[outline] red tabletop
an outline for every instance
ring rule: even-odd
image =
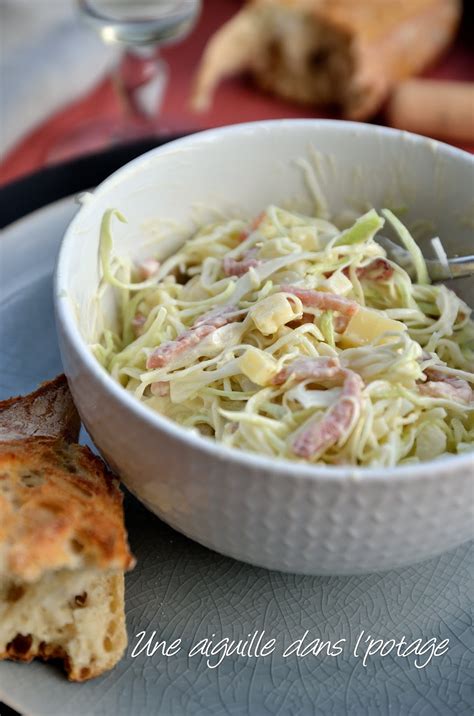
[[[163,50],[162,55],[167,61],[170,71],[169,83],[159,117],[156,124],[157,136],[190,132],[200,129],[261,119],[332,116],[320,110],[296,105],[263,93],[243,77],[226,81],[220,86],[211,109],[203,114],[194,114],[189,105],[193,76],[207,40],[220,25],[237,11],[242,4],[241,0],[204,0],[203,11],[197,26],[191,36],[183,42]],[[65,108],[27,136],[10,152],[0,168],[0,182],[5,183],[42,167],[49,163],[85,152],[79,139],[81,126],[92,120],[114,123],[121,109],[112,81],[108,77],[86,96]],[[430,69],[426,76],[443,79],[474,80],[474,62],[466,42],[458,41],[434,68]],[[67,136],[67,150],[54,151],[62,146]],[[373,120],[380,124],[384,122],[381,114]],[[469,150],[474,151],[474,147],[462,147]],[[73,140],[77,131],[78,141]]]

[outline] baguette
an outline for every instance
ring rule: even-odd
[[[461,0],[306,0],[252,0],[212,37],[205,50],[197,75],[192,102],[195,109],[204,110],[209,107],[215,88],[224,77],[248,70],[262,88],[287,99],[305,104],[337,106],[345,118],[360,120],[369,118],[378,110],[392,88],[398,81],[420,72],[437,58],[453,39],[461,14]]]
[[[124,609],[124,570],[131,568],[134,562],[129,550],[123,519],[122,496],[116,479],[87,447],[68,442],[64,437],[77,429],[77,420],[65,382],[61,377],[30,395],[0,403],[3,433],[22,434],[27,437],[0,441],[0,659],[30,661],[35,657],[61,660],[70,680],[81,681],[94,677],[113,667],[121,657],[127,643]],[[42,429],[37,422],[35,406],[41,405]],[[40,429],[50,433],[45,437],[31,436]],[[6,418],[7,412],[12,419],[10,427]],[[31,424],[24,418],[32,415]]]

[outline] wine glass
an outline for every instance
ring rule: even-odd
[[[123,50],[112,74],[113,83],[120,106],[120,112],[114,120],[91,119],[72,129],[70,135],[53,147],[52,161],[63,159],[74,153],[92,151],[116,142],[125,141],[155,134],[159,124],[159,111],[168,80],[168,67],[159,55],[159,47],[184,39],[194,27],[201,9],[201,0],[76,0],[81,18],[98,33],[104,43],[117,45]]]

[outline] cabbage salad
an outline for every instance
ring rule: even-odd
[[[474,448],[474,325],[467,305],[444,285],[431,285],[423,255],[408,231],[391,210],[370,210],[343,231],[328,220],[270,206],[251,222],[234,219],[204,225],[175,253],[160,263],[153,256],[140,263],[113,254],[112,222],[126,220],[116,209],[105,212],[101,229],[102,288],[113,286],[119,302],[119,330],[104,330],[100,343],[92,347],[99,361],[122,386],[150,408],[184,426],[229,446],[269,456],[329,465],[390,466],[408,464]],[[396,232],[411,261],[405,269],[390,260],[374,238],[386,225]]]

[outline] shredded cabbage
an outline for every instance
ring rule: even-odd
[[[431,285],[423,255],[408,231],[393,213],[384,209],[381,216],[373,209],[343,231],[325,218],[312,217],[271,206],[254,221],[224,220],[204,226],[163,262],[154,277],[142,282],[132,259],[114,256],[111,229],[112,218],[125,219],[117,210],[107,211],[102,222],[100,253],[103,281],[118,295],[119,331],[105,330],[98,345],[92,347],[98,359],[115,380],[152,409],[188,428],[232,447],[277,457],[330,465],[392,466],[474,449],[474,401],[468,387],[474,383],[474,325],[469,307],[446,286]],[[413,282],[405,269],[390,260],[374,238],[387,219],[411,255],[417,281]],[[310,374],[322,366],[332,366],[326,376]],[[348,376],[357,376],[349,395]]]

